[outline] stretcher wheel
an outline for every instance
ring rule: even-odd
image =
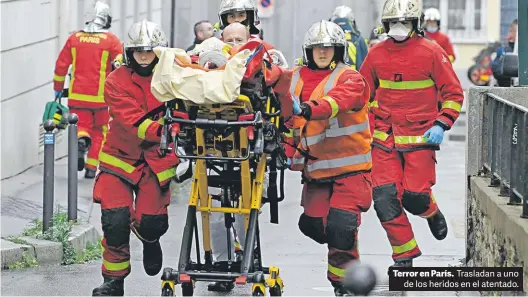
[[[260,283],[254,283],[252,287],[252,296],[265,296],[265,285]]]
[[[182,283],[181,286],[182,292],[182,296],[193,296],[194,291],[194,287],[192,282],[188,282],[190,283]]]
[[[162,289],[161,297],[162,296],[175,296],[173,289],[168,286],[167,286]]]
[[[279,285],[275,285],[275,286],[269,288],[269,292],[270,296],[282,296],[282,291]]]

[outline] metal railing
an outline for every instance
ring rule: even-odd
[[[528,108],[513,103],[491,93],[487,93],[485,97],[483,109],[482,153],[483,163],[482,173],[491,178],[490,187],[499,187],[501,196],[509,197],[508,205],[522,205],[522,218],[528,218]]]

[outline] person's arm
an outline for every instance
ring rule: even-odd
[[[57,92],[62,92],[64,87],[65,79],[68,72],[69,67],[72,63],[71,44],[71,35],[66,42],[60,53],[55,65],[54,74],[54,90]]]
[[[456,59],[456,58],[453,45],[450,40],[448,36],[446,34],[445,38],[445,42],[444,49],[446,52],[452,64]]]
[[[371,106],[374,99],[376,94],[376,91],[379,85],[379,81],[377,77],[376,73],[372,65],[372,53],[368,55],[367,55],[365,60],[362,65],[359,71],[359,72],[364,78],[369,88],[370,92],[370,96]]]
[[[348,70],[341,74],[337,83],[326,95],[318,99],[307,101],[301,104],[309,107],[310,110],[309,119],[318,120],[333,118],[340,112],[345,112],[353,110],[360,110],[368,103],[369,97],[369,88],[364,78],[356,71]]]
[[[116,36],[112,36],[112,44],[110,50],[110,61],[112,61],[112,65],[113,69],[115,69],[121,66],[123,62],[123,47],[120,41]]]
[[[457,119],[459,115],[464,99],[463,90],[456,74],[445,52],[439,46],[437,49],[433,49],[433,64],[431,76],[436,86],[440,93],[442,106],[439,114],[435,122],[435,125],[439,125],[445,130],[449,130]]]
[[[148,118],[148,114],[143,111],[136,98],[132,97],[127,91],[126,88],[120,85],[110,76],[105,84],[104,95],[105,101],[109,107],[110,113],[114,121],[121,123],[127,130],[136,135],[141,139],[152,142],[158,142],[161,138],[162,125]]]
[[[359,49],[358,53],[357,62],[357,69],[360,69],[365,60],[368,53],[368,47],[365,39],[363,39],[360,35],[358,42]]]

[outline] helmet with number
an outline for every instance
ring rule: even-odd
[[[384,26],[385,32],[389,32],[389,26],[390,22],[408,21],[412,21],[414,30],[418,30],[420,27],[420,20],[422,16],[422,0],[386,0],[386,1],[383,7],[381,20]]]
[[[348,44],[346,40],[344,31],[335,23],[323,20],[312,25],[308,30],[305,36],[303,46],[303,54],[305,63],[311,68],[315,68],[313,56],[313,47],[317,46],[334,47],[335,49],[333,60],[335,62],[340,61],[346,63],[348,62],[348,57],[347,48]]]
[[[133,56],[133,52],[151,51],[156,47],[160,46],[163,47],[168,47],[168,42],[166,36],[162,28],[158,24],[145,20],[133,24],[129,30],[126,42],[124,44],[124,49],[123,62],[140,75],[150,75],[158,61],[157,56],[155,59],[148,67],[141,67]]]
[[[83,31],[89,33],[96,33],[107,32],[111,26],[112,18],[109,6],[101,1],[97,1],[95,5],[94,12],[94,18],[90,21],[86,22],[86,25]]]
[[[222,0],[220,4],[219,14],[219,19],[221,28],[225,28],[229,24],[227,20],[228,14],[238,12],[246,12],[247,16],[245,20],[241,22],[243,24],[249,27],[250,34],[258,34],[261,32],[258,28],[260,21],[258,14],[258,9],[253,0]]]

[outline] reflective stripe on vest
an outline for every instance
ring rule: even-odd
[[[387,80],[381,80],[380,78],[379,83],[379,87],[382,88],[388,89],[407,90],[422,89],[434,86],[435,85],[434,81],[430,79],[418,81],[404,81],[398,82]]]
[[[392,246],[393,252],[393,253],[398,254],[402,254],[406,252],[412,251],[417,245],[415,238],[412,238],[411,240],[404,244],[399,246]]]
[[[120,169],[127,173],[131,174],[137,168],[123,161],[118,158],[108,154],[101,151],[99,154],[99,161],[115,167]],[[176,167],[173,167],[158,173],[156,173],[159,183],[162,183],[175,176],[176,176]]]
[[[348,65],[339,63],[332,73],[325,78],[315,89],[311,95],[310,100],[327,100],[332,107],[332,118],[325,120],[316,120],[308,121],[301,139],[300,150],[306,151],[310,154],[315,153],[316,160],[307,160],[297,151],[292,160],[292,168],[295,170],[304,170],[309,178],[317,179],[341,175],[342,174],[359,170],[366,170],[370,169],[371,160],[370,143],[369,139],[370,133],[368,118],[368,106],[357,112],[349,112],[338,114],[339,110],[334,99],[326,95],[337,83],[341,74],[345,71],[349,69]],[[337,147],[332,143],[342,141],[348,142],[351,145],[364,146],[364,153],[350,154],[346,154],[346,149],[333,151],[329,147],[328,152],[324,146],[329,145],[334,149]],[[298,91],[298,86],[302,81],[300,77],[293,80],[291,89]],[[332,102],[335,103],[335,111]],[[329,142],[325,143],[326,138]],[[293,85],[294,81],[297,85]]]
[[[411,144],[425,144],[427,140],[427,137],[421,136],[395,136],[395,143],[398,144],[404,145]]]
[[[103,259],[103,264],[104,268],[108,271],[118,271],[127,270],[130,266],[130,261],[127,261],[129,260],[123,262],[113,263]]]
[[[106,78],[106,74],[107,66],[109,55],[109,51],[105,50],[102,52],[99,71],[98,91],[97,95],[88,95],[75,93],[75,88],[74,90],[75,82],[75,77],[77,57],[77,53],[76,48],[71,48],[72,60],[72,68],[70,84],[70,92],[68,98],[73,100],[90,102],[97,103],[104,103],[104,87]]]
[[[118,158],[101,151],[99,155],[99,160],[100,162],[108,164],[120,169],[129,174],[133,172],[137,168],[123,161]]]
[[[386,141],[388,138],[389,136],[390,135],[382,131],[376,130],[374,130],[374,133],[373,138],[378,139],[382,141]]]
[[[351,66],[355,71],[357,67],[357,49],[353,42],[348,41],[348,55],[352,64]]]
[[[458,112],[462,111],[461,110],[461,106],[458,102],[452,101],[446,101],[442,103],[442,108],[452,109]]]
[[[156,174],[158,179],[159,183],[162,183],[175,176],[176,176],[176,167],[173,167]]]
[[[54,74],[54,80],[57,81],[61,82],[65,81],[65,76],[60,76],[56,74]]]
[[[149,119],[144,119],[138,127],[137,136],[141,139],[145,139],[148,128],[154,123],[155,123],[153,120]],[[161,125],[165,124],[164,123],[164,118],[162,117],[156,122],[159,123]]]
[[[301,93],[303,85],[303,83],[300,79],[300,67],[298,67],[293,70],[292,80],[290,86],[290,93],[292,97],[293,100],[300,104],[300,99],[299,97]]]

